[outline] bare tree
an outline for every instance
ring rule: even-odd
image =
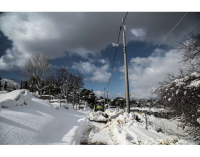
[[[200,32],[196,34],[192,33],[190,33],[190,39],[186,41],[179,43],[179,49],[184,50],[185,52],[183,56],[183,62],[186,63],[187,63],[189,71],[189,72],[193,72],[196,71],[200,72]]]
[[[179,118],[181,122],[191,128],[189,131],[190,135],[194,137],[194,139],[200,141],[200,126],[197,120],[200,116],[200,94],[199,96],[200,90],[200,32],[196,35],[190,33],[191,39],[180,43],[179,49],[184,50],[182,61],[187,65],[187,69],[180,69],[178,77],[172,74],[168,74],[165,81],[160,82],[160,87],[156,89],[155,92],[159,98],[158,105],[161,105],[169,109],[173,113],[175,117]]]
[[[24,68],[24,75],[28,81],[29,87],[35,88],[34,89],[39,91],[40,95],[41,93],[41,91],[49,87],[50,83],[52,83],[52,81],[50,81],[50,76],[52,76],[53,69],[51,64],[50,63],[49,57],[45,54],[41,54],[37,53],[37,54],[32,55],[29,60],[26,61]]]
[[[69,89],[69,72],[68,72],[66,67],[60,67],[57,69],[56,76],[56,80],[57,84],[60,89],[61,93],[66,100],[67,100]]]
[[[196,131],[190,136],[194,136],[196,139],[198,134],[198,139],[196,140],[200,140],[200,132],[199,130],[200,126],[197,121],[197,120],[200,116],[200,100],[199,98],[200,88],[199,84],[200,80],[200,73],[195,72],[191,74],[184,77],[180,77],[182,76],[180,75],[176,77],[172,76],[167,80],[160,82],[160,87],[154,92],[159,96],[159,100],[158,104],[162,104],[165,108],[167,108],[173,113],[175,117],[179,118],[182,123],[186,125],[195,128],[190,131]],[[170,75],[167,76],[170,77]]]
[[[78,102],[79,97],[79,93],[80,87],[81,89],[84,85],[84,81],[83,83],[84,78],[82,74],[80,73],[72,74],[72,72],[69,76],[69,91],[71,98],[71,100],[72,98],[74,102]]]
[[[73,102],[73,103],[78,102],[79,93],[79,89],[83,87],[84,85],[83,79],[84,79],[83,75],[80,73],[73,74],[73,73],[68,72],[66,67],[61,67],[57,69],[56,75],[56,79],[57,85],[60,89],[60,91],[64,98],[68,101]]]

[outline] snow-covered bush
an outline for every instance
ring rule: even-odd
[[[86,89],[84,88],[80,93],[80,98],[81,100],[86,102],[91,109],[93,109],[97,98],[94,92],[93,91],[93,90]]]
[[[122,97],[116,97],[111,103],[112,106],[116,106],[124,108],[125,106],[125,99]]]
[[[165,83],[167,82],[162,83],[160,87],[157,90],[157,94],[159,95],[161,104],[165,107],[169,107],[173,112],[174,110],[175,115],[181,117],[184,121],[193,125],[200,125],[197,123],[197,119],[199,116],[198,111],[200,108],[200,73],[191,73],[193,74],[184,77],[175,79],[171,82]]]
[[[199,135],[199,131],[196,128],[200,128],[200,124],[196,121],[200,116],[200,112],[198,112],[200,109],[200,73],[195,72],[187,76],[181,77],[173,77],[175,78],[170,80],[172,81],[166,81],[162,82],[160,86],[156,91],[157,95],[161,98],[160,99],[159,103],[168,108],[175,114],[173,115],[180,118],[180,119],[183,123],[184,124],[193,128],[195,128],[195,132]],[[194,129],[193,132],[194,134]]]

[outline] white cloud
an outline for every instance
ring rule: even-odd
[[[101,59],[97,61],[101,62],[99,63],[105,64],[106,62],[106,60],[105,59]]]
[[[95,95],[99,98],[102,96],[104,96],[104,92],[102,91],[94,91]]]
[[[109,79],[111,74],[112,73],[108,72],[110,64],[107,62],[106,64],[101,67],[97,67],[93,73],[93,76],[91,78],[92,81],[99,82],[104,82],[104,83],[108,82]]]
[[[46,53],[53,59],[65,56],[66,55],[78,55],[84,58],[87,58],[91,55],[100,55],[100,51],[104,49],[113,42],[116,37],[116,32],[118,32],[119,26],[119,19],[124,16],[124,13],[83,13],[79,12],[67,13],[44,13],[46,12],[38,13],[11,13],[3,13],[0,17],[0,28],[4,35],[8,37],[13,43],[13,45],[17,50],[15,55],[11,53],[13,60],[5,63],[7,55],[6,53],[3,60],[1,56],[1,64],[5,67],[14,67],[13,63],[16,62],[15,67],[22,67],[27,57],[35,53]],[[126,23],[130,29],[127,33],[127,41],[136,40],[144,41],[148,43],[158,44],[169,31],[170,28],[182,17],[184,13],[137,13],[131,14],[128,15],[129,19]],[[179,26],[179,29],[175,29],[173,32],[164,43],[165,44],[173,46],[177,43],[173,41],[180,41],[187,38],[188,32],[198,30],[200,22],[198,13],[189,13],[184,19]],[[12,51],[11,47],[8,51]],[[161,22],[162,27],[159,26]],[[20,56],[21,56],[17,58],[14,56]]]
[[[150,96],[150,91],[155,88],[159,86],[158,82],[164,80],[166,76],[167,73],[172,73],[177,74],[179,73],[179,69],[184,67],[185,66],[180,63],[181,53],[177,51],[179,50],[174,49],[167,52],[166,51],[164,55],[160,55],[159,53],[153,54],[147,58],[142,58],[138,57],[136,58],[132,58],[129,65],[129,82],[130,86],[136,88],[131,93],[140,98]],[[124,66],[120,67],[120,72],[124,72]],[[160,52],[164,53],[161,51],[160,51]]]
[[[94,71],[96,68],[97,67],[93,64],[89,62],[84,62],[80,61],[79,63],[75,62],[73,63],[72,68],[73,69],[75,69],[81,72],[82,73],[90,74],[90,73],[94,72]]]
[[[115,96],[120,97],[126,98],[125,97],[125,93],[119,93]]]
[[[140,99],[145,98],[149,98],[154,97],[156,96],[152,93],[155,89],[153,86],[152,88],[146,89],[136,89],[131,91],[130,93],[130,97],[133,98]]]
[[[108,92],[108,97],[109,99],[113,99],[117,97],[124,97],[124,94],[121,93],[117,94],[112,94]],[[100,98],[100,96],[104,97],[104,91],[101,91],[97,90],[99,91],[94,91],[95,95],[99,98]],[[107,99],[107,91],[105,94],[105,95]]]
[[[28,54],[24,54],[18,51],[16,47],[12,47],[14,48],[8,49],[6,50],[5,54],[1,57],[0,58],[0,70],[13,70],[19,67],[22,67],[23,64],[24,66],[24,64],[26,60],[26,59],[30,57]]]
[[[132,58],[130,62],[132,63],[130,64],[137,64],[143,66],[150,66],[152,62],[152,60],[148,58],[144,58],[136,57],[137,58]]]
[[[91,78],[92,81],[97,82],[104,82],[104,83],[108,82],[108,81],[110,77],[111,73],[110,73],[105,70],[101,68],[97,68],[93,74],[93,76]]]
[[[146,35],[146,30],[141,28],[137,28],[139,29],[132,29],[130,30],[131,32],[136,38],[143,37]]]
[[[103,65],[99,67],[95,66],[93,63],[87,62],[83,62],[81,61],[77,63],[78,62],[74,62],[72,66],[72,69],[75,69],[82,73],[88,74],[92,74],[93,75],[89,78],[86,78],[86,80],[91,80],[95,82],[108,82],[109,79],[111,74],[112,73],[108,72],[110,64],[108,60],[109,59],[103,59],[103,60],[105,64],[102,63]]]
[[[119,19],[124,16],[124,13],[83,13],[79,12],[67,13],[44,13],[46,12],[38,13],[27,13],[5,13],[0,16],[0,30],[13,42],[13,46],[17,48],[19,54],[19,51],[22,59],[27,59],[22,56],[29,56],[34,53],[47,53],[52,58],[57,58],[66,55],[65,53],[71,55],[75,54],[85,58],[89,55],[98,55],[102,49],[111,44],[116,36],[116,32],[118,32],[119,26]],[[131,13],[127,16],[131,19],[126,22],[127,26],[131,29],[127,33],[127,41],[134,40],[141,40],[150,43],[158,44],[169,31],[169,30],[185,13]],[[184,19],[179,26],[179,29],[175,29],[173,32],[164,43],[165,44],[174,46],[176,42],[185,39],[188,32],[198,30],[200,22],[198,13],[189,13]],[[4,62],[3,64],[9,66],[13,64]],[[159,27],[161,23],[163,27]],[[18,65],[22,67],[22,64]]]

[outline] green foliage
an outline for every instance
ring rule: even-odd
[[[123,107],[125,102],[125,99],[121,97],[116,97],[111,103],[112,107],[113,106]]]
[[[98,109],[102,109],[103,107],[99,105],[95,108]]]
[[[95,103],[97,98],[95,94],[92,90],[87,89],[83,89],[80,93],[80,97],[82,101],[83,100],[87,102],[89,107],[92,108],[94,108]]]

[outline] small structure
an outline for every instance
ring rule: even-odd
[[[14,80],[5,79],[1,77],[0,78],[0,91],[9,91],[9,92],[14,90],[19,89],[19,84],[13,81]]]
[[[40,99],[46,100],[50,100],[56,98],[52,95],[42,95],[41,94]]]
[[[28,89],[28,82],[26,81],[21,81],[21,89]]]
[[[100,111],[104,112],[105,108],[104,104],[104,100],[100,99],[102,100],[97,100],[94,107],[94,111],[97,112],[95,111]]]

